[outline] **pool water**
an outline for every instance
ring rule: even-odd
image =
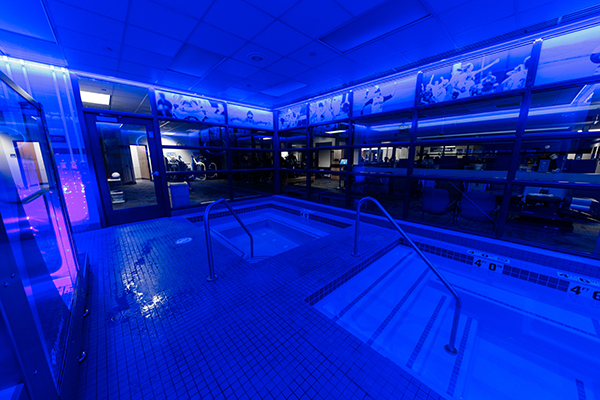
[[[454,308],[454,299],[413,251],[403,246],[399,246],[361,272],[314,306],[324,314],[447,398],[466,399],[600,399],[600,304],[581,305],[571,300],[570,293],[544,287],[529,289],[519,282],[515,288],[485,274],[473,274],[470,266],[438,256],[427,255],[457,290],[464,302],[456,341],[457,355],[450,355],[444,351],[444,345],[448,343]]]
[[[253,236],[254,242],[254,257],[269,257],[279,254],[337,231],[341,228],[283,212],[275,211],[244,214],[238,215]],[[250,240],[248,235],[233,217],[228,217],[219,221],[211,222],[211,230],[215,238],[225,244],[243,257],[250,257]]]

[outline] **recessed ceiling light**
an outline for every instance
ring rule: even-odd
[[[254,62],[261,62],[265,60],[266,58],[266,56],[260,53],[254,52],[247,54],[247,58]]]
[[[96,93],[83,91],[80,91],[82,103],[88,103],[104,105],[109,105],[110,103],[110,98],[111,96],[107,94]]]

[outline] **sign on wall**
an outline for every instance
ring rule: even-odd
[[[359,88],[354,91],[353,117],[364,115],[374,114],[404,108],[412,107],[414,103],[416,80],[416,75],[411,77],[397,80],[390,80]]]
[[[278,129],[282,130],[285,129],[290,129],[307,125],[307,114],[308,104],[302,104],[291,107],[279,110],[278,113]]]
[[[325,123],[338,120],[346,119],[349,117],[350,105],[350,92],[344,93],[329,97],[319,99],[309,103],[310,119],[310,124],[316,124]]]
[[[493,54],[488,54],[472,59],[457,62],[451,65],[437,69],[424,72],[419,93],[419,104],[431,104],[519,89],[525,86],[531,62],[531,53],[532,45],[525,46]]]
[[[156,108],[158,116],[212,123],[225,124],[225,110],[224,103],[212,100],[187,96],[179,94],[160,91],[156,91]]]
[[[269,111],[255,109],[251,108],[228,104],[228,114],[229,124],[233,126],[245,127],[259,129],[266,129],[273,130],[273,113]]]

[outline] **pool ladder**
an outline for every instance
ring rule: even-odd
[[[445,346],[445,350],[449,353],[454,355],[458,353],[455,347],[455,343],[462,304],[460,297],[456,291],[451,285],[443,276],[439,271],[406,234],[393,219],[390,215],[377,200],[371,197],[364,197],[359,201],[357,205],[355,229],[354,249],[352,255],[358,258],[358,243],[360,216],[360,210],[363,203],[370,201],[377,205],[378,207],[392,224],[400,233],[425,263],[434,273],[453,296],[455,300],[455,306],[454,315],[449,343]]]
[[[212,208],[216,205],[220,203],[224,203],[231,213],[250,237],[250,243],[251,257],[254,257],[253,236],[241,220],[228,203],[226,199],[220,199],[208,205],[205,211],[204,216],[204,221],[206,240],[208,260],[209,270],[209,275],[207,278],[208,281],[214,281],[219,277],[215,275],[214,266],[214,261],[212,251],[212,246],[210,230],[209,217],[210,212]]]

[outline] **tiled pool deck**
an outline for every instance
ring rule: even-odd
[[[79,250],[89,254],[92,276],[88,305],[91,313],[84,321],[84,337],[88,358],[81,364],[78,392],[78,399],[211,399],[269,399],[440,399],[439,395],[316,310],[305,301],[308,296],[398,239],[397,234],[384,228],[365,225],[361,230],[361,258],[351,257],[354,231],[352,227],[252,265],[238,257],[217,241],[213,241],[217,282],[206,282],[207,266],[204,230],[181,216],[120,226],[76,235]],[[183,237],[194,238],[190,243],[176,245],[176,240]]]

